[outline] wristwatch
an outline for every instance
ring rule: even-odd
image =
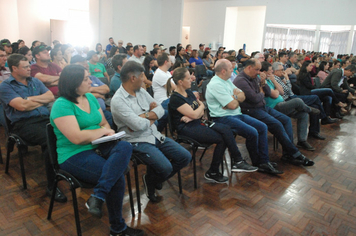
[[[234,99],[238,100],[238,96],[234,94],[234,96],[233,94]]]
[[[149,113],[147,111],[145,114],[145,118],[149,119]]]

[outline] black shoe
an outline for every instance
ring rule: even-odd
[[[309,106],[308,107],[310,108],[310,112],[309,113],[313,115],[317,115],[320,114],[320,110],[316,108]]]
[[[325,118],[321,120],[321,124],[323,125],[332,124],[337,122],[337,120],[333,119],[332,119],[328,117],[329,118]]]
[[[303,164],[301,165],[306,166],[313,166],[315,164],[314,161],[311,160],[307,158],[302,154],[295,159],[303,161]]]
[[[302,142],[298,142],[296,146],[299,148],[302,148],[309,151],[313,151],[316,149],[310,145],[307,141],[300,141]]]
[[[271,163],[269,162],[266,163],[260,164],[258,166],[258,171],[271,174],[282,174],[285,172],[275,169]]]
[[[278,167],[278,164],[275,162],[270,162],[270,163],[274,168]]]
[[[326,138],[322,136],[318,133],[310,133],[309,132],[308,137],[310,137],[321,140],[325,140]]]
[[[56,190],[55,199],[55,201],[62,203],[63,203],[67,202],[67,198],[61,191],[58,187]],[[48,187],[46,190],[46,192],[47,196],[51,198],[52,194],[52,189],[51,191]]]
[[[335,115],[335,117],[339,119],[343,119],[344,116],[346,116],[340,113],[341,112],[336,112]]]
[[[253,172],[258,170],[258,168],[250,165],[244,160],[240,161],[239,161],[232,164],[232,166],[231,171],[234,172]]]
[[[205,174],[205,176],[204,174],[205,179],[212,181],[214,181],[216,183],[224,183],[228,181],[228,177],[224,176],[219,172],[211,172],[209,169]]]
[[[287,154],[284,154],[281,158],[281,160],[297,166],[302,165],[303,165],[304,161],[293,157]]]
[[[100,199],[93,196],[90,196],[90,197],[86,203],[85,205],[88,209],[89,213],[90,213],[94,216],[100,219],[102,216],[102,206],[104,202],[104,201]]]
[[[148,197],[150,201],[156,203],[160,201],[161,199],[156,195],[155,190],[155,185],[149,183],[149,181],[147,181],[147,175],[143,175],[142,177],[144,185],[145,192],[147,197]]]
[[[142,236],[144,235],[144,231],[143,230],[131,228],[127,226],[127,228],[123,231],[119,233],[115,233],[111,231],[110,232],[110,236]]]

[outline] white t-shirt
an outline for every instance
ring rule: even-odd
[[[171,55],[168,56],[171,63],[175,64],[176,60],[175,56]]]
[[[170,73],[168,71],[166,72],[162,71],[159,67],[155,72],[155,73],[152,80],[152,86],[154,94],[154,99],[160,104],[165,100],[168,98],[165,86],[168,80],[168,79],[172,77]]]

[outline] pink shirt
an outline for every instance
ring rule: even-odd
[[[317,75],[318,78],[319,76],[320,82],[320,83],[324,83],[323,82],[328,75],[329,74],[323,71],[319,71]]]
[[[55,64],[50,62],[47,68],[41,67],[36,64],[31,65],[31,76],[34,77],[35,77],[36,74],[39,73],[47,75],[55,76],[59,76],[62,70],[59,66]],[[58,92],[58,86],[52,86],[50,87],[47,88],[55,95],[53,96],[57,96]]]

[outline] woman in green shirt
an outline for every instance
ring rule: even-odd
[[[115,131],[111,129],[95,97],[89,92],[91,87],[91,81],[88,73],[83,66],[77,65],[68,65],[61,73],[58,85],[60,96],[54,104],[51,111],[50,120],[57,138],[57,143],[58,161],[60,168],[70,173],[80,180],[88,183],[97,184],[94,189],[94,192],[86,203],[90,213],[101,219],[102,213],[101,208],[104,201],[106,201],[109,215],[110,226],[110,235],[143,235],[143,231],[128,227],[122,217],[122,203],[125,190],[125,177],[124,172],[128,165],[132,152],[132,146],[127,142],[122,141],[118,142],[108,142],[98,145],[92,145],[91,142],[103,136],[113,135]]]

